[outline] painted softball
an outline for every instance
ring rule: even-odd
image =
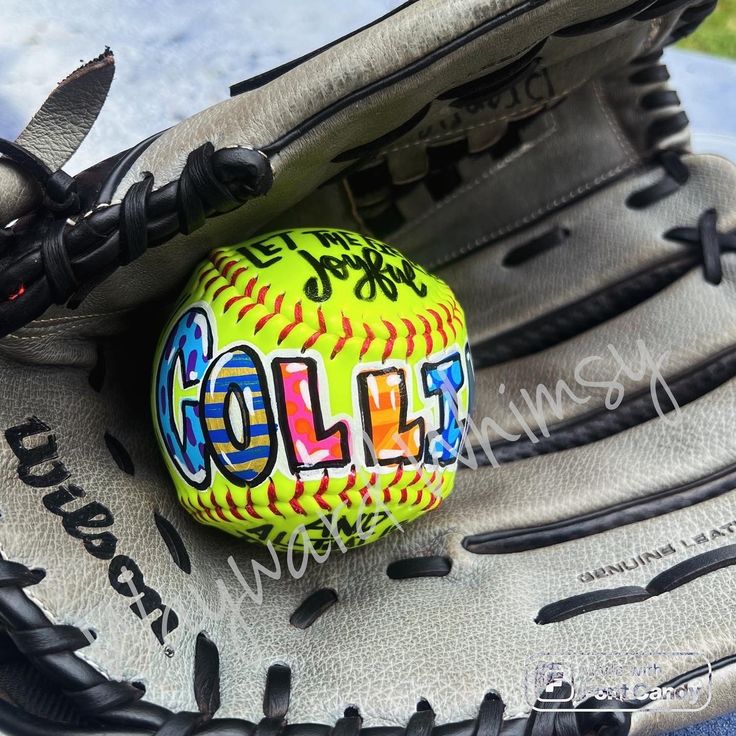
[[[156,357],[152,401],[156,433],[181,503],[199,521],[251,541],[270,543],[279,549],[312,547],[317,552],[336,544],[347,548],[378,539],[393,528],[439,506],[452,489],[467,422],[472,377],[464,316],[449,287],[384,243],[351,232],[331,229],[299,229],[268,234],[235,246],[215,249],[195,272],[161,338]]]

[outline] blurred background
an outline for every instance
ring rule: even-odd
[[[308,0],[271,0],[261,3],[247,3],[242,0],[156,0],[127,0],[112,3],[107,0],[0,0],[0,137],[14,139],[59,80],[110,45],[116,55],[117,71],[110,95],[94,129],[66,169],[73,174],[227,97],[229,85],[306,53],[370,21],[401,4],[404,0]],[[721,0],[717,9],[693,36],[665,52],[665,59],[692,123],[695,150],[723,154],[736,161],[736,0]],[[731,736],[736,733],[736,715],[680,732],[676,736]]]
[[[694,34],[666,52],[665,59],[670,68],[675,86],[680,93],[693,126],[693,143],[697,151],[722,153],[736,162],[736,0],[720,0],[716,9]]]
[[[679,45],[682,48],[694,50],[729,58],[736,58],[736,0],[720,0],[715,11],[698,30],[696,34],[682,41]]]

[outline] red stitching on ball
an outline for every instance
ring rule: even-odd
[[[371,506],[373,502],[372,497],[370,493],[370,489],[368,485],[365,485],[359,492],[360,494],[365,506]]]
[[[423,336],[425,340],[426,349],[428,354],[431,354],[433,351],[432,328],[428,320],[421,314],[417,314],[417,318],[423,323],[425,330],[424,328]]]
[[[232,286],[236,282],[240,275],[248,270],[248,266],[241,266],[233,273],[229,280]]]
[[[213,299],[214,299],[218,298],[221,293],[225,290],[230,288],[229,284],[224,284],[222,285],[216,289],[213,295]]]
[[[332,511],[332,507],[320,494],[315,495],[315,499],[320,507],[324,510],[328,511]]]
[[[328,470],[324,468],[321,481],[318,489],[318,493],[324,493],[327,489],[329,485],[329,477]]]
[[[330,475],[327,471],[326,467],[322,472],[322,479],[319,483],[319,488],[317,489],[317,493],[323,493],[329,488],[330,484]]]
[[[276,312],[270,312],[265,315],[259,319],[254,327],[254,334],[256,334],[273,318],[278,315]]]
[[[446,304],[441,301],[440,306],[445,312],[447,316],[447,322],[453,332],[453,339],[457,339],[457,331],[454,325],[455,320]]]
[[[204,279],[212,272],[212,268],[207,268],[202,271],[199,275],[197,281],[197,285],[201,285]]]
[[[220,278],[220,274],[218,273],[212,277],[204,286],[204,290],[209,290],[214,283]]]
[[[191,512],[195,517],[197,519],[201,522],[199,523],[205,523],[205,517],[203,513],[199,510],[194,508]]]
[[[223,277],[227,279],[230,271],[234,266],[238,264],[238,261],[235,259],[231,259],[226,263],[224,268],[222,272]],[[244,268],[245,271],[245,267]]]
[[[261,515],[256,512],[253,504],[252,497],[252,492],[249,486],[246,493],[246,511],[252,516],[257,519],[262,519]]]
[[[307,514],[303,507],[300,504],[296,498],[292,498],[289,503],[292,508],[296,513],[301,515],[306,516]]]
[[[266,284],[260,289],[256,300],[260,305],[264,305],[266,297],[270,289],[270,285]]]
[[[341,312],[343,329],[344,333],[343,336],[339,338],[330,356],[330,359],[334,359],[341,350],[342,350],[348,339],[353,338],[353,333],[352,326],[349,319]]]
[[[217,273],[206,285],[208,290],[220,275],[232,288],[237,288],[236,280],[247,270],[248,266],[241,266],[231,273],[232,269],[239,261],[228,251],[217,257],[209,257],[215,268],[205,269],[199,276],[200,283],[216,269]],[[349,318],[342,314],[343,334],[338,337],[330,356],[332,360],[342,351],[349,340],[360,337],[362,341],[359,357],[364,357],[377,337],[370,325],[365,322],[361,323],[364,336],[356,333]],[[386,318],[380,318],[388,333],[381,360],[387,360],[394,352],[399,335],[395,324]],[[317,306],[318,326],[302,345],[302,353],[314,346],[317,340],[328,333],[322,308]],[[281,329],[277,339],[279,345],[284,341],[297,325],[304,323],[301,301],[294,305],[294,318]],[[462,324],[462,313],[455,299],[449,296],[452,307],[452,313],[444,302],[437,303],[447,315],[446,323],[452,329],[454,338],[459,334],[453,322],[456,318]],[[416,348],[414,339],[419,333],[417,327],[410,318],[400,317],[407,329],[406,340],[406,358],[411,358]],[[283,291],[276,299],[272,310],[260,318],[254,329],[257,334],[275,316],[281,314],[285,294]],[[251,298],[259,278],[256,274],[247,283],[242,293],[228,299],[224,306],[225,313],[235,304],[245,298]],[[244,306],[238,314],[237,321],[242,320],[255,305],[264,306],[271,285],[267,284],[260,288],[253,304]],[[415,314],[423,326],[422,334],[428,355],[434,351],[434,341],[430,322],[421,314]],[[429,308],[425,311],[437,322],[437,329],[442,337],[444,347],[448,346],[449,338],[444,326],[445,322],[436,309]],[[220,295],[227,286],[220,286],[214,296]]]
[[[327,332],[325,321],[321,306],[317,306],[318,324],[318,329],[306,340],[301,349],[302,353],[313,346],[319,338]]]
[[[371,494],[371,490],[375,487],[377,480],[377,474],[374,470],[370,475],[367,483],[359,492],[366,506],[372,505],[373,499]]]
[[[246,520],[240,513],[239,509],[235,504],[231,492],[230,488],[226,486],[226,502],[230,511],[237,519],[242,520]]]
[[[413,338],[416,336],[416,328],[412,322],[406,318],[402,318],[402,320],[407,327],[408,332],[407,337],[407,357],[411,357],[414,351],[415,346]]]
[[[258,280],[258,276],[253,276],[248,282],[244,290],[244,295],[247,297],[251,297],[254,288]]]
[[[302,311],[301,302],[297,301],[294,307],[294,319],[282,329],[277,340],[277,344],[280,345],[295,327],[303,321],[302,316]]]
[[[437,324],[437,330],[443,338],[443,347],[447,347],[448,342],[448,338],[444,328],[442,319],[438,312],[432,308],[428,308],[426,311],[433,316]]]
[[[231,308],[233,304],[237,303],[237,302],[247,298],[245,295],[236,295],[238,296],[231,297],[225,304],[223,308],[223,312],[225,313]]]
[[[274,482],[272,478],[269,478],[269,483],[267,492],[269,501],[268,507],[271,512],[276,515],[283,516],[283,515],[278,509],[275,504],[276,500],[276,491]]]
[[[210,256],[210,260],[215,266],[220,271],[220,265],[229,257],[227,252],[222,249],[217,249],[212,252]]]
[[[366,334],[366,337],[362,345],[361,350],[359,356],[362,359],[369,349],[371,344],[375,338],[375,335],[372,331],[368,324],[363,323],[364,330]]]
[[[462,311],[458,303],[455,299],[451,297],[450,301],[451,301],[453,312],[458,320],[462,322],[463,318]]]
[[[216,521],[215,517],[213,516],[212,509],[204,505],[201,494],[197,496],[197,501],[202,510],[211,520]]]
[[[325,510],[331,511],[332,509],[331,505],[323,498],[323,495],[329,487],[329,477],[327,469],[325,469],[318,489],[314,497],[320,507]]]
[[[194,496],[197,506],[189,496],[182,499],[182,504],[198,519],[230,523],[234,520],[227,517],[224,512],[229,511],[236,520],[247,521],[241,512],[245,512],[253,519],[262,520],[263,516],[259,514],[253,502],[251,487],[247,485],[245,506],[236,506],[230,487],[226,486],[226,506],[219,506],[214,491],[210,491],[207,498],[212,507],[205,505],[204,492]],[[423,511],[439,507],[443,500],[441,495],[436,495],[428,489],[434,486],[439,470],[434,469],[426,484],[418,490],[412,505],[419,506],[425,497],[424,492],[429,493],[429,500]],[[305,482],[298,475],[294,481],[293,494],[288,502],[294,512],[302,516],[309,516],[299,499],[305,494]],[[333,507],[324,497],[330,486],[329,472],[326,468],[323,473],[317,490],[312,497],[322,510],[332,511]],[[371,471],[368,481],[358,492],[366,506],[371,506],[375,501],[374,492],[378,479],[378,471]],[[357,477],[356,467],[352,464],[343,489],[337,495],[348,509],[354,505],[348,493],[356,485]],[[404,466],[399,463],[392,478],[382,490],[384,502],[388,504],[392,498],[390,489],[401,481],[405,472]],[[268,501],[268,509],[275,515],[285,518],[283,513],[276,507],[277,499],[276,486],[273,478],[269,478],[267,491]],[[413,479],[400,492],[400,505],[408,502],[408,488],[420,481],[423,477],[421,470],[417,470]],[[445,482],[445,473],[440,474],[441,487]]]
[[[249,311],[251,311],[258,304],[254,302],[251,302],[247,304],[240,310],[236,319],[237,322],[241,321]]]
[[[215,251],[209,256],[209,260],[213,265],[216,270],[222,272],[221,264],[230,257],[232,257],[228,253],[220,251]]]
[[[356,465],[351,465],[346,484],[342,492],[347,492],[353,488],[356,482]]]
[[[382,357],[382,361],[385,361],[391,354],[393,350],[398,333],[394,325],[385,319],[382,318],[382,322],[386,327],[389,333],[389,337],[386,343]]]

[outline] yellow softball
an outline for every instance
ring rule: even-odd
[[[379,538],[393,528],[437,507],[451,491],[466,428],[473,379],[464,316],[449,286],[384,243],[352,232],[332,229],[301,229],[270,233],[235,246],[218,248],[196,269],[162,335],[156,354],[152,402],[157,437],[181,503],[197,520],[247,540],[271,544],[278,549],[311,547],[319,553],[334,545],[353,547]]]

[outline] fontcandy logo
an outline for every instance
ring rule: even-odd
[[[547,653],[535,655],[528,660],[525,672],[524,689],[527,703],[535,710],[546,710],[586,712],[617,711],[635,711],[648,704],[657,704],[658,708],[689,712],[696,712],[708,706],[711,696],[711,664],[703,655],[692,652],[578,652],[561,654]],[[683,679],[683,673],[692,672],[691,680]]]

